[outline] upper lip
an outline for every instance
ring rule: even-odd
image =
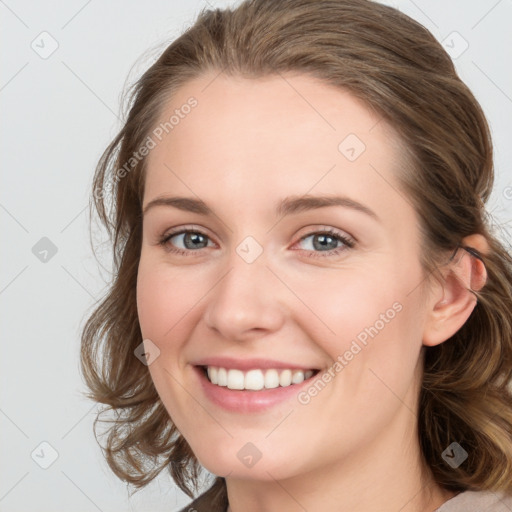
[[[239,359],[228,357],[209,357],[191,363],[196,366],[209,366],[220,367],[228,369],[238,369],[242,371],[247,371],[253,369],[285,369],[308,370],[316,370],[317,368],[308,364],[297,364],[275,360],[259,358],[243,359]]]

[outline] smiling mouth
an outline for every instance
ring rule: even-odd
[[[246,371],[213,366],[201,366],[199,367],[209,382],[214,385],[221,387],[225,387],[231,390],[242,390],[257,391],[265,389],[273,389],[281,387],[289,387],[303,382],[316,376],[321,371],[318,369],[309,369],[305,370],[289,369],[253,369]]]

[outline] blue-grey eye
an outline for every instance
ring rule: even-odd
[[[190,231],[180,233],[170,236],[168,239],[169,243],[173,239],[180,237],[182,237],[181,241],[183,244],[185,249],[201,249],[208,246],[208,237],[202,233]],[[176,242],[171,242],[175,245],[176,245]]]
[[[316,250],[321,251],[338,249],[339,245],[338,244],[343,241],[337,236],[323,233],[315,233],[307,236],[301,239],[301,242],[304,242],[310,238],[312,242],[307,243],[302,248],[306,250]]]

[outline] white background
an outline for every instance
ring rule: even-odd
[[[101,153],[120,128],[120,98],[127,80],[131,84],[155,59],[168,43],[190,25],[201,8],[227,6],[229,2],[194,0],[109,1],[87,0],[29,2],[18,0],[0,1],[2,68],[0,83],[1,156],[0,219],[2,233],[0,279],[1,334],[0,401],[0,511],[175,511],[189,502],[165,473],[130,499],[125,485],[111,473],[91,432],[97,406],[81,396],[85,388],[78,371],[79,334],[88,310],[101,294],[108,274],[99,270],[89,244],[87,205],[93,170]],[[440,41],[451,40],[457,51],[466,40],[470,47],[455,60],[460,75],[473,91],[490,121],[495,146],[496,181],[494,194],[488,209],[499,223],[510,220],[512,209],[512,30],[512,0],[404,0],[388,2],[424,24]],[[42,48],[40,33],[46,31],[58,42],[58,49],[45,60],[30,47],[33,41]],[[58,252],[46,262],[40,261],[31,250],[43,236],[51,240]],[[30,457],[33,450],[47,458],[52,451],[40,442],[48,442],[59,454],[49,469],[43,469]]]

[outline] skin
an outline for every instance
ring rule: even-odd
[[[485,282],[484,270],[464,251],[441,271],[443,277],[427,286],[420,262],[420,235],[417,215],[401,191],[395,173],[402,163],[399,140],[390,126],[350,94],[303,75],[274,76],[256,80],[215,74],[204,75],[184,85],[169,101],[161,114],[164,121],[192,95],[199,104],[149,153],[143,205],[170,195],[201,198],[215,214],[207,216],[163,205],[149,207],[144,214],[142,248],[138,274],[137,297],[141,332],[161,353],[148,368],[165,407],[202,465],[214,474],[226,477],[230,512],[323,510],[340,512],[433,511],[454,495],[437,486],[422,462],[416,430],[423,347],[443,342],[464,325],[476,302],[466,285]],[[264,357],[327,370],[350,346],[355,337],[396,303],[402,308],[306,406],[294,398],[260,413],[228,412],[206,399],[191,363],[206,356]],[[285,196],[344,195],[370,208],[379,219],[347,207],[331,206],[277,217],[273,209]],[[312,244],[326,227],[356,241],[353,247],[330,241],[341,250],[335,256]],[[184,237],[178,234],[163,246],[158,241],[173,228],[197,229],[207,235],[208,246],[184,245]],[[337,148],[348,134],[355,134],[367,148],[352,162]],[[255,239],[264,252],[249,264],[235,250],[248,235]],[[249,469],[238,459],[237,452],[249,441],[261,452],[261,459]],[[484,250],[484,242],[477,234],[470,240],[475,248]],[[188,251],[187,255],[170,252],[172,247]]]

